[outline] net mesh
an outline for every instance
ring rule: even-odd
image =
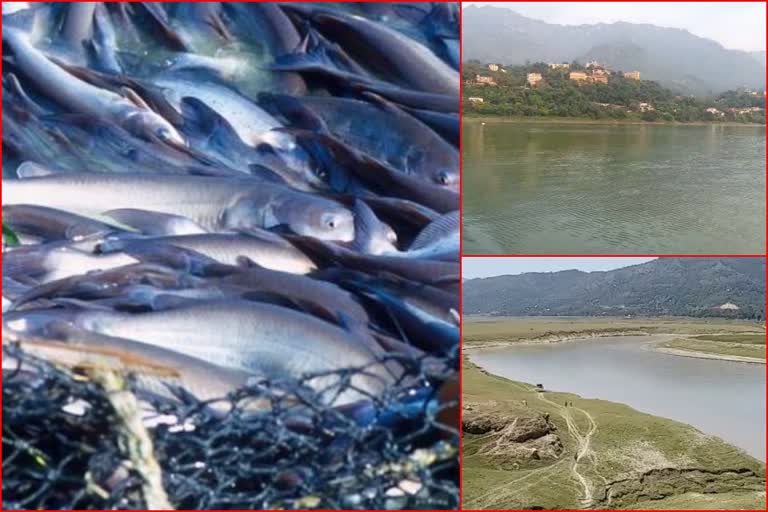
[[[143,413],[140,423],[151,439],[151,450],[143,455],[155,459],[161,472],[160,487],[172,507],[183,509],[308,509],[458,509],[458,433],[455,428],[456,391],[444,391],[456,374],[457,355],[445,356],[440,365],[422,360],[398,361],[407,369],[403,376],[388,392],[372,400],[341,407],[322,406],[320,398],[300,381],[258,382],[216,400],[200,401],[182,389],[170,386],[168,396],[147,396],[136,377],[127,376],[122,392],[139,399]],[[116,391],[108,388],[87,369],[62,369],[23,351],[18,345],[7,343],[4,347],[3,398],[3,505],[5,509],[68,509],[147,508],[152,498],[130,434],[126,434],[125,416],[114,399]],[[352,371],[338,373],[342,382],[351,387]]]

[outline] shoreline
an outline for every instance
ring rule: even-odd
[[[738,362],[752,364],[766,364],[766,360],[744,356],[722,355],[716,354],[663,347],[653,347],[652,350],[663,353],[676,356],[703,359],[710,359],[734,362]]]
[[[614,404],[626,407],[638,413],[655,417],[681,424],[700,432],[707,436],[716,438],[733,447],[740,451],[745,455],[758,461],[762,464],[766,464],[766,461],[751,454],[744,449],[735,445],[732,443],[713,434],[708,434],[702,431],[697,427],[687,422],[643,411],[623,402],[593,397],[586,397],[572,391],[544,389],[543,393],[553,393],[574,396],[581,400],[590,401],[600,401]],[[467,357],[468,361],[479,370],[486,375],[505,380],[507,381],[526,388],[526,391],[537,392],[536,387],[531,383],[522,381],[514,380],[508,377],[494,373],[482,366],[477,362],[470,359],[468,354]]]
[[[666,121],[648,121],[636,120],[598,119],[563,117],[549,117],[501,116],[490,116],[486,115],[480,116],[468,115],[465,113],[462,118],[462,122],[488,122],[505,123],[538,124],[573,124],[596,125],[619,125],[680,126],[712,126],[735,127],[761,127],[766,128],[766,124],[750,123],[726,122],[708,122],[702,121],[688,122]]]
[[[616,331],[618,332],[595,333],[581,333],[561,336],[551,335],[511,342],[493,342],[474,347],[463,346],[462,350],[468,354],[473,351],[489,350],[503,348],[513,348],[517,346],[530,346],[565,343],[594,340],[599,338],[633,336],[653,338],[669,338],[680,337],[680,334],[670,333],[650,333],[643,331]],[[737,356],[722,354],[717,354],[656,346],[666,339],[651,339],[644,342],[651,350],[675,356],[717,360],[753,364],[766,364],[766,360],[744,356]]]

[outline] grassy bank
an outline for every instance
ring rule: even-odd
[[[727,356],[765,362],[766,354],[766,342],[765,335],[757,334],[738,334],[734,335],[723,334],[719,335],[702,335],[679,338],[659,343],[657,347],[677,351],[682,355],[689,355],[694,357],[698,355]]]
[[[749,336],[751,340],[765,339],[764,325],[749,321],[717,319],[669,318],[637,318],[633,319],[576,317],[520,317],[516,318],[490,317],[469,317],[464,319],[463,332],[463,341],[466,348],[476,348],[507,345],[522,342],[554,342],[587,337],[625,335],[660,334],[693,335],[738,335]],[[712,339],[702,338],[702,341],[712,341]]]
[[[624,509],[765,509],[765,465],[721,440],[704,434],[688,425],[642,413],[622,404],[599,400],[588,400],[569,393],[537,392],[534,386],[491,375],[466,360],[463,369],[464,415],[463,468],[462,477],[464,508],[535,509],[619,508]]]
[[[637,119],[599,119],[567,117],[547,116],[536,117],[520,116],[503,116],[475,115],[468,113],[464,113],[462,119],[467,122],[489,122],[512,123],[539,123],[544,124],[548,123],[567,124],[608,125],[629,125],[684,126],[747,126],[756,127],[765,126],[765,124],[732,122],[709,122],[703,121],[689,122],[667,121],[644,121]]]

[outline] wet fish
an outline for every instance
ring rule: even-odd
[[[139,137],[160,140],[167,143],[181,146],[185,145],[185,141],[170,123],[141,103],[132,102],[125,98],[111,92],[90,85],[76,78],[51,61],[31,44],[26,34],[12,28],[8,28],[2,34],[4,43],[9,45],[13,52],[16,64],[21,72],[49,97],[55,100],[70,111],[91,115],[98,118],[107,117]]]
[[[108,336],[134,340],[177,352],[225,367],[248,372],[257,372],[274,379],[299,379],[313,374],[305,383],[318,391],[327,402],[339,405],[378,395],[394,378],[390,369],[378,361],[383,353],[374,345],[324,321],[278,306],[248,302],[227,301],[199,304],[165,311],[131,315],[97,311],[68,312],[61,314],[77,327]],[[12,331],[30,332],[61,319],[54,312],[37,311],[5,314],[4,326]],[[357,373],[351,378],[354,389],[341,390],[340,375],[325,373],[348,368],[365,368],[365,373]]]
[[[121,239],[103,242],[100,246],[101,252],[106,253],[127,251],[129,254],[146,250],[151,251],[159,245],[169,245],[192,250],[225,264],[236,265],[240,258],[245,258],[265,268],[299,274],[309,273],[316,268],[313,262],[289,242],[277,235],[263,231],[251,230],[247,235],[225,234],[196,234],[177,236],[168,236],[138,239]]]
[[[288,225],[294,232],[328,240],[350,241],[354,239],[354,221],[351,212],[337,203],[320,197],[299,192],[274,184],[242,179],[193,176],[95,174],[65,174],[15,180],[2,180],[2,204],[31,204],[60,209],[98,219],[107,211],[124,208],[152,211],[189,218],[204,229],[211,232],[256,228],[269,228],[283,224]]]
[[[297,109],[305,108],[322,120],[325,129],[345,143],[404,172],[434,184],[456,188],[458,184],[459,166],[458,152],[425,124],[380,98],[375,100],[377,104],[353,99],[326,97],[305,97],[301,98],[264,94],[260,100],[272,105],[290,117]]]
[[[307,18],[328,38],[341,44],[356,60],[372,70],[376,74],[391,82],[421,91],[446,94],[457,94],[459,88],[458,73],[423,45],[390,28],[358,16],[351,16],[312,7],[291,4],[284,8]]]

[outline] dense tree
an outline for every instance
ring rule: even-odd
[[[470,61],[465,64],[462,72],[465,83],[464,92],[465,99],[469,97],[483,97],[483,103],[465,102],[466,113],[480,115],[581,117],[595,119],[626,119],[647,121],[710,122],[735,121],[749,123],[765,123],[765,95],[749,91],[728,91],[714,98],[697,98],[677,95],[653,81],[627,79],[620,73],[610,74],[608,84],[594,83],[578,83],[569,79],[569,72],[583,70],[577,63],[572,63],[570,70],[550,69],[546,63],[531,63],[525,66],[502,66],[504,71],[491,72],[487,65],[478,61]],[[531,89],[526,83],[527,73],[541,73],[544,79],[544,84]],[[496,86],[474,84],[476,75],[490,76],[494,78]],[[751,112],[732,112],[728,109],[743,109],[755,107],[764,110]],[[707,113],[707,109],[712,107],[722,111],[723,115]],[[640,107],[643,102],[652,105],[651,111]]]

